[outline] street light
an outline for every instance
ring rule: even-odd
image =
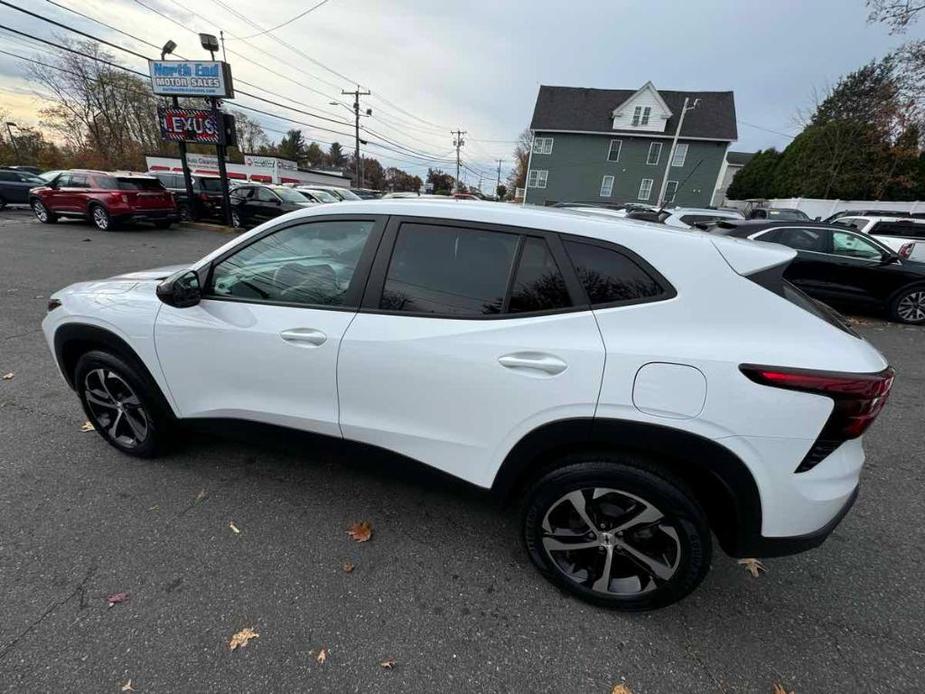
[[[218,38],[214,35],[204,33],[200,33],[199,35],[201,46],[212,54],[212,58],[214,61],[214,53],[219,50],[219,43]]]
[[[176,49],[177,45],[173,40],[168,40],[164,45],[161,51],[161,59],[164,60],[166,55],[171,54]]]

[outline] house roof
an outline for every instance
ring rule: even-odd
[[[726,159],[729,165],[739,166],[743,166],[749,162],[755,155],[755,153],[747,152],[728,151],[727,154]]]
[[[634,95],[638,90],[614,90],[540,85],[531,125],[532,130],[552,130],[606,132],[636,134],[652,134],[630,129],[614,130],[612,116],[614,110]],[[679,119],[685,97],[702,100],[696,109],[688,111],[681,136],[707,138],[731,141],[737,139],[736,117],[733,92],[689,92],[658,90],[659,94],[673,114],[667,123],[665,134],[673,134]]]

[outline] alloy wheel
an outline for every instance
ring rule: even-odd
[[[592,591],[606,595],[635,596],[650,592],[669,581],[678,569],[682,553],[678,532],[672,519],[646,500],[625,491],[609,488],[595,487],[571,491],[561,497],[550,506],[543,519],[541,541],[545,552],[556,568],[568,579]]]
[[[239,228],[243,225],[241,223],[240,214],[236,210],[232,210],[231,216],[232,226],[235,228]]]
[[[36,200],[33,204],[33,211],[36,217],[40,222],[45,223],[48,219],[48,213],[47,209],[42,202]]]
[[[910,322],[916,322],[925,320],[925,290],[917,290],[907,294],[898,302],[896,310],[897,314],[903,321]]]
[[[106,432],[112,440],[127,448],[133,448],[141,444],[146,440],[149,430],[149,418],[139,398],[125,380],[111,369],[97,368],[87,373],[84,380],[84,396],[94,420],[94,426]]]
[[[95,225],[102,230],[107,230],[109,226],[109,215],[102,207],[96,206],[93,210],[92,214]]]

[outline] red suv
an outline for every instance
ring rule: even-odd
[[[44,224],[53,224],[61,217],[77,217],[89,220],[99,229],[105,231],[112,230],[122,223],[141,221],[152,222],[159,228],[167,228],[178,219],[177,208],[172,194],[154,177],[134,174],[120,174],[89,170],[71,170],[62,172],[45,186],[30,189],[30,204],[37,219]]]

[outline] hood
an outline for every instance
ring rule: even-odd
[[[130,281],[157,280],[163,279],[179,271],[191,267],[191,264],[177,264],[146,270],[126,273],[109,278],[109,280]]]

